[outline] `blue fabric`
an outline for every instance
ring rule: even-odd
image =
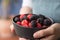
[[[55,22],[59,22],[60,24],[60,0],[32,0],[33,13],[36,14],[42,14],[48,17],[51,17]]]
[[[10,5],[11,7],[10,14],[14,14],[15,15],[19,14],[19,10],[20,10],[22,4],[22,0],[17,0],[17,2],[14,2],[14,0],[11,0],[11,4]]]
[[[20,10],[22,4],[22,0],[17,0],[17,2],[14,2],[14,0],[10,0],[10,4],[9,7],[10,5],[10,10],[8,10],[10,15],[18,15],[19,14],[19,10]],[[0,15],[2,15],[2,5],[1,4],[2,0],[0,0]]]

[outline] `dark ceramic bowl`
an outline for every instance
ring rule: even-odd
[[[34,39],[33,36],[34,33],[39,30],[44,29],[44,28],[39,29],[41,28],[27,28],[20,25],[16,24],[14,20],[15,18],[16,17],[20,15],[18,15],[13,18],[13,23],[15,30],[16,34],[20,37],[30,39]],[[53,24],[53,20],[50,18],[49,18],[52,22]]]

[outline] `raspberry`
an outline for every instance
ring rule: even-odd
[[[33,28],[37,26],[37,24],[35,20],[31,21],[31,27],[33,27]]]
[[[33,14],[31,14],[30,13],[27,17],[29,20],[32,15]]]
[[[32,28],[31,23],[29,23],[29,28]]]
[[[25,24],[23,26],[28,28],[28,26],[29,25]]]
[[[22,22],[18,21],[17,24],[21,25],[21,23]]]
[[[15,17],[14,21],[16,22],[21,20],[20,19],[19,17]]]
[[[23,15],[22,15],[20,19],[21,21],[24,20],[28,20],[27,15],[27,14]]]
[[[50,26],[52,23],[50,19],[45,19],[44,22],[45,27],[46,26]]]
[[[39,28],[43,28],[42,27],[40,23],[37,23],[37,27]]]
[[[26,14],[21,14],[20,17],[20,19],[24,17],[25,15]]]
[[[37,22],[43,25],[44,19],[43,18],[39,18],[38,17]]]
[[[21,22],[22,26],[28,25],[29,22],[26,20],[24,20]]]

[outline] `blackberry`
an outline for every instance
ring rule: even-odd
[[[35,20],[39,17],[38,16],[33,14],[30,18],[30,21]]]
[[[47,18],[43,15],[41,14],[38,15],[39,17],[40,18],[46,19]]]
[[[27,16],[25,16],[24,15],[23,20],[27,19],[26,20],[28,19]]]
[[[37,22],[43,25],[44,19],[43,18],[39,18],[38,17]]]
[[[44,22],[45,27],[46,26],[50,26],[52,23],[50,19],[45,19]]]
[[[28,20],[27,16],[25,16],[19,20],[22,20],[20,21],[24,20]]]
[[[34,20],[32,21],[31,22],[31,26],[32,28],[37,27],[37,24],[35,20]]]
[[[14,21],[15,19],[15,22],[20,21],[20,18],[19,17],[15,17]]]
[[[26,17],[28,14],[25,14]]]

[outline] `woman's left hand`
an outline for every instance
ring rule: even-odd
[[[40,30],[35,33],[34,32],[34,36],[33,34],[34,38],[41,38],[40,40],[57,40],[60,36],[60,23],[56,23],[47,28],[42,30]],[[42,38],[42,37],[43,37],[44,38]]]

